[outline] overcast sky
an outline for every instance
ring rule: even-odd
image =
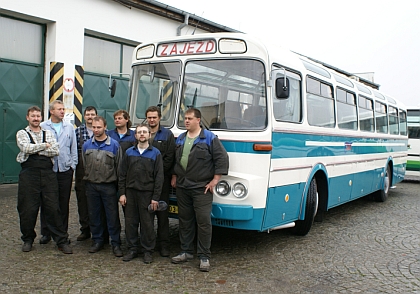
[[[214,22],[257,37],[265,43],[278,45],[319,60],[351,73],[374,72],[374,83],[379,84],[382,92],[403,102],[408,106],[420,105],[420,100],[416,86],[420,84],[420,0],[401,0],[397,1],[383,0],[354,0],[350,1],[336,0],[295,0],[291,1],[273,0],[246,1],[232,0],[161,0],[160,2],[199,16]],[[184,30],[182,34],[191,33]]]

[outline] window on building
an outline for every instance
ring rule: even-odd
[[[90,72],[108,75],[112,73],[130,73],[131,71],[132,54],[135,46],[133,46],[86,35],[84,45],[84,67],[85,71]]]
[[[41,25],[26,22],[4,17],[0,17],[0,57],[5,59],[21,61],[36,64],[42,64],[43,48],[43,26]]]
[[[335,126],[335,120],[334,103],[332,87],[326,83],[311,77],[307,77],[307,104],[308,124],[315,126],[329,127],[331,128]]]

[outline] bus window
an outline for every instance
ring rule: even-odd
[[[389,106],[389,122],[390,134],[398,135],[399,133],[399,129],[398,114],[398,110],[395,108],[391,106]]]
[[[366,98],[362,96],[359,96],[359,112],[360,130],[362,131],[366,131],[373,132],[374,130],[374,120],[373,105],[373,101],[370,99]]]
[[[180,111],[178,125],[183,128],[183,114],[188,107],[197,107],[202,113],[202,120],[203,124],[211,129],[246,130],[261,130],[266,128],[267,124],[265,80],[265,73],[263,63],[253,60],[239,60],[221,60],[191,61],[186,64],[181,99]]]
[[[407,135],[407,113],[405,111],[401,110],[399,112],[399,123],[400,127],[399,127],[401,136],[402,135]]]
[[[145,118],[145,112],[148,107],[154,105],[161,105],[162,116],[161,123],[164,126],[169,126],[173,125],[174,118],[175,96],[181,70],[179,62],[173,62],[169,63],[166,63],[142,65],[134,68],[133,73],[132,106],[131,106],[134,110],[135,115],[132,119],[134,124],[141,123]]]
[[[358,128],[357,116],[356,99],[355,95],[340,88],[337,88],[336,94],[337,104],[337,120],[339,128],[357,130]]]
[[[287,77],[289,81],[289,97],[286,99],[273,99],[273,110],[275,119],[279,121],[296,122],[302,122],[301,97],[301,81],[299,76],[295,74],[287,72]]]
[[[387,113],[387,109],[386,105],[379,102],[376,102],[375,105],[376,125],[376,131],[382,133],[388,133],[388,124]]]
[[[332,128],[335,124],[334,103],[331,86],[318,80],[308,77],[307,80],[307,102],[308,122],[310,125],[317,126],[328,127]]]

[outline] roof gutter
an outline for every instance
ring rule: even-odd
[[[177,32],[177,36],[181,36],[181,32],[182,28],[183,28],[188,25],[189,15],[190,17],[189,13],[185,13],[187,14],[184,14],[184,23],[182,23],[179,27],[178,25]]]

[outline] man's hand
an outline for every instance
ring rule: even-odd
[[[176,188],[176,182],[177,176],[176,175],[172,175],[171,182],[171,186],[174,188]]]
[[[208,183],[205,187],[206,188],[204,194],[206,194],[208,190],[212,193],[213,193],[214,188],[217,184],[219,181],[221,177],[221,175],[214,175],[214,176],[213,180]]]
[[[151,206],[154,211],[156,211],[158,207],[158,201],[151,200]]]
[[[120,204],[123,206],[127,205],[126,204],[126,196],[125,195],[121,195],[119,199]]]

